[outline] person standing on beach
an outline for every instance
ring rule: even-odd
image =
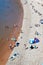
[[[12,51],[13,48],[11,43],[10,42],[9,47]]]

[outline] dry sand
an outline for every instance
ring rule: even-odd
[[[20,33],[22,25],[23,15],[23,11],[20,1],[18,0],[17,2],[19,6],[20,10],[20,14],[19,12],[20,16],[19,20],[17,26],[18,27],[13,27],[13,29],[9,35],[9,39],[8,40],[4,39],[1,39],[0,42],[0,65],[5,65],[8,59],[8,58],[10,55],[12,51],[9,47],[10,42],[11,43],[13,47],[15,43],[14,41],[11,41],[11,37],[16,37],[16,39],[17,39]],[[15,23],[15,25],[16,25],[16,24]]]

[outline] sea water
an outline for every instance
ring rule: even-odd
[[[19,11],[20,12],[19,4],[17,4],[17,0],[0,0],[0,38],[3,37],[6,33],[6,35],[9,34],[10,30],[12,29],[13,25],[14,24],[18,23],[20,15]],[[7,26],[11,29],[7,30],[9,29],[6,30],[5,26]]]

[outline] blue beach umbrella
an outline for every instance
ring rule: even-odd
[[[30,44],[34,44],[34,39],[30,39],[29,42]]]
[[[33,38],[35,39],[30,39],[29,42],[31,44],[38,43],[39,41],[39,39],[37,38]]]
[[[38,43],[39,41],[39,39],[38,38],[34,38],[35,43]]]

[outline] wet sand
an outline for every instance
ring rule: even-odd
[[[10,55],[12,51],[9,47],[10,42],[11,43],[13,47],[15,43],[14,41],[11,41],[11,37],[16,37],[16,39],[17,39],[20,33],[22,25],[23,15],[23,9],[19,0],[18,0],[17,4],[18,3],[20,10],[20,14],[19,12],[20,17],[18,23],[19,24],[14,24],[18,26],[17,27],[13,27],[13,28],[10,34],[9,35],[8,39],[1,39],[0,42],[0,65],[5,65],[8,59],[8,58]]]

